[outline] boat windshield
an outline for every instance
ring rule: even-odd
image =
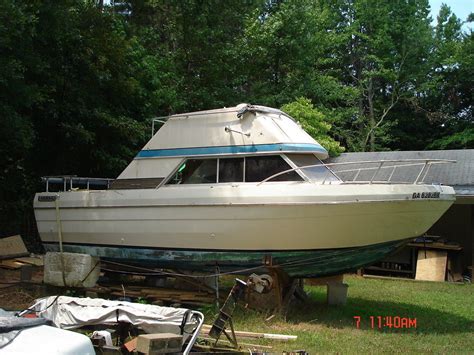
[[[186,159],[166,183],[167,185],[184,184],[199,184],[245,182],[259,182],[271,176],[292,168],[281,155],[262,155],[258,156],[233,157]],[[297,171],[291,171],[271,179],[271,181],[305,181]]]
[[[315,165],[321,165],[308,168],[301,169],[302,173],[312,182],[335,182],[341,180],[327,167],[313,154],[303,153],[295,153],[293,154],[285,154],[295,165],[299,167]]]

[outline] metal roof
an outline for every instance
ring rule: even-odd
[[[441,159],[456,160],[455,164],[438,164],[432,165],[423,182],[430,184],[440,184],[453,186],[458,196],[474,196],[474,149],[466,149],[464,150],[444,150],[422,151],[400,151],[343,153],[338,157],[328,159],[325,163],[339,163],[361,161],[393,160],[402,159]],[[407,168],[399,169],[394,177],[394,181],[405,181],[414,180],[413,177],[417,175],[421,167],[409,167]],[[350,174],[340,174],[342,179],[351,179]],[[336,171],[344,169],[341,167],[337,167]]]

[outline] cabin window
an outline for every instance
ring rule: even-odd
[[[219,183],[234,182],[243,182],[244,158],[219,158]]]
[[[273,175],[293,168],[279,155],[271,155],[269,156],[252,156],[240,158],[198,159],[188,159],[182,164],[166,184],[208,184],[217,182],[217,171],[219,174],[218,183],[245,182],[260,182]],[[273,178],[268,181],[303,181],[303,178],[295,171],[291,171]]]
[[[278,156],[268,156],[246,157],[245,162],[245,182],[259,182],[275,174],[291,169],[291,167],[281,156],[277,155]],[[277,176],[269,181],[303,181],[302,177],[295,171],[293,171]]]
[[[217,179],[217,159],[188,159],[182,164],[171,179],[166,184],[197,184],[216,183]]]
[[[301,170],[304,175],[308,177],[311,181],[316,182],[321,182],[340,181],[326,166],[322,165],[322,162],[313,154],[305,154],[298,153],[294,154],[285,154],[295,165],[299,167],[313,165],[321,165],[316,167],[306,168]]]

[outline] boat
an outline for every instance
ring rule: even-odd
[[[282,111],[264,106],[241,104],[235,107],[179,114],[153,120],[162,126],[155,132],[154,124],[152,137],[120,175],[114,180],[71,177],[45,177],[46,191],[37,193],[34,199],[34,209],[39,233],[46,251],[58,251],[60,243],[65,251],[90,254],[108,260],[164,268],[205,272],[224,272],[249,273],[270,266],[278,267],[292,277],[306,278],[336,275],[374,263],[403,246],[411,239],[425,233],[453,203],[455,197],[453,187],[421,183],[431,165],[448,162],[439,160],[381,161],[372,166],[349,163],[348,169],[356,174],[372,172],[372,178],[365,180],[342,181],[334,171],[336,165],[321,162],[329,156],[327,150],[305,132],[295,120]],[[396,182],[391,179],[395,170],[419,165],[421,171],[413,182]],[[392,172],[383,182],[377,177]]]

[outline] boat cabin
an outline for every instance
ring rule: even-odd
[[[166,120],[158,119],[164,125],[158,130],[130,164],[111,185],[112,189],[139,189],[181,184],[257,183],[269,178],[270,181],[289,181],[336,182],[340,180],[319,160],[327,158],[328,152],[303,130],[293,119],[282,111],[266,107],[242,104],[232,108],[196,112],[170,116]],[[294,168],[315,164],[314,167],[298,171]]]

